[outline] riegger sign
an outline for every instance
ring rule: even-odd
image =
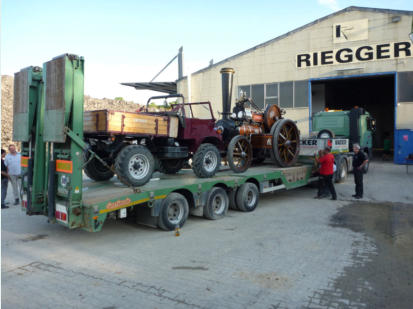
[[[338,49],[334,49],[307,53],[297,54],[296,59],[296,68],[305,68],[319,66],[352,63],[357,63],[376,60],[389,59],[396,59],[410,57],[412,56],[412,44],[407,41],[402,42],[387,43],[372,45],[365,45],[357,47],[346,47]]]

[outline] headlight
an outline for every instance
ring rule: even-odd
[[[244,112],[243,111],[239,111],[237,116],[238,116],[239,119],[243,119],[244,117]]]

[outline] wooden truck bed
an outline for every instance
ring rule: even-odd
[[[140,113],[126,112],[107,110],[96,110],[92,111],[84,111],[84,133],[99,133],[122,134],[139,134],[159,136],[177,137],[178,133],[178,117],[174,116],[166,116],[148,115]]]

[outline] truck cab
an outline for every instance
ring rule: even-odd
[[[318,138],[342,138],[349,139],[349,148],[352,149],[353,144],[358,143],[363,151],[370,157],[372,156],[372,148],[373,134],[375,131],[375,119],[366,111],[362,108],[356,107],[348,111],[338,111],[336,110],[319,112],[314,115],[312,121],[312,130]]]

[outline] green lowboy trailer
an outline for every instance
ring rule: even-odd
[[[93,158],[105,163],[83,140],[83,98],[84,58],[75,55],[65,54],[44,63],[43,68],[35,67],[26,68],[15,74],[16,84],[14,102],[14,140],[22,142],[22,209],[29,215],[46,215],[50,223],[58,223],[71,229],[80,228],[93,232],[100,231],[106,219],[135,216],[139,222],[169,230],[182,227],[189,215],[203,216],[212,220],[224,217],[229,208],[236,209],[247,212],[252,211],[258,206],[259,194],[284,189],[292,189],[306,185],[312,180],[313,164],[300,164],[287,168],[276,168],[272,163],[251,168],[243,173],[235,173],[229,169],[220,171],[212,178],[198,178],[189,170],[182,170],[174,175],[155,173],[150,182],[140,187],[127,187],[116,179],[99,182],[88,179],[83,173],[84,166]]]

